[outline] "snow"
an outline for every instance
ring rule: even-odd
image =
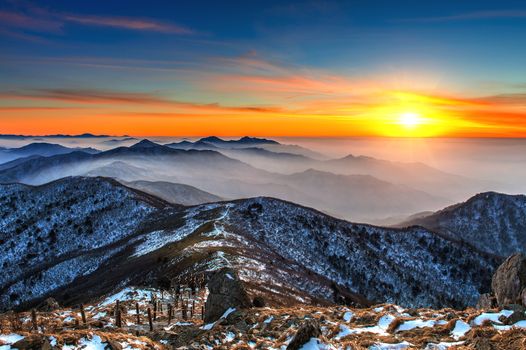
[[[232,308],[232,307],[228,309],[224,312],[224,313],[220,318],[220,319],[224,319],[228,317],[230,314],[236,310],[236,308]]]
[[[0,341],[1,341],[7,344],[12,344],[20,340],[24,339],[24,336],[12,333],[13,334],[4,335],[0,335]]]
[[[491,321],[493,323],[501,324],[503,323],[499,321],[499,317],[503,316],[508,317],[512,314],[513,314],[513,311],[509,310],[503,310],[498,313],[483,313],[478,316],[473,320],[473,324],[479,326],[484,322],[487,320]]]
[[[414,320],[406,321],[398,327],[396,331],[404,331],[411,330],[415,328],[426,328],[436,326],[434,325],[438,323],[434,320],[425,320],[418,319]]]
[[[400,350],[405,349],[413,345],[405,341],[402,341],[404,342],[394,344],[384,343],[376,343],[376,344],[369,347],[369,350]]]
[[[228,332],[225,337],[225,342],[232,342],[235,338],[235,334],[232,332]]]
[[[331,350],[335,348],[333,347],[325,344],[320,341],[320,340],[316,338],[312,338],[299,349],[301,350]]]
[[[221,317],[216,321],[212,323],[207,324],[201,327],[200,328],[204,330],[211,330],[218,321],[226,318],[233,312],[237,309],[232,307],[228,309],[227,309]]]
[[[465,335],[471,328],[467,323],[461,320],[457,320],[454,328],[451,332],[451,336],[455,339],[457,340]]]
[[[352,318],[354,316],[353,312],[348,311],[344,313],[343,318],[345,322],[349,322]]]
[[[515,327],[516,328],[526,328],[526,320],[521,320],[512,325],[494,325],[494,328],[498,330],[505,331]]]
[[[431,343],[427,344],[426,348],[423,350],[446,350],[449,348],[453,346],[459,346],[464,344],[464,341],[461,341],[457,342],[449,342]]]
[[[272,316],[268,317],[265,321],[264,319],[264,323],[269,324],[274,318],[275,317]]]
[[[153,293],[157,298],[160,298],[160,293],[151,289],[143,289],[132,287],[127,287],[115,294],[108,297],[98,305],[101,306],[107,306],[114,303],[118,300],[123,301],[136,300],[134,301],[142,300],[140,301],[150,300]]]
[[[105,350],[106,346],[106,344],[102,342],[101,338],[97,335],[93,335],[92,339],[90,340],[83,338],[79,341],[80,348],[84,350]]]
[[[369,333],[373,333],[383,335],[387,335],[386,331],[389,326],[395,317],[389,314],[386,314],[380,318],[377,325],[373,326],[358,328],[350,328],[344,325],[340,325],[340,331],[334,339],[338,340],[348,335],[352,334]]]

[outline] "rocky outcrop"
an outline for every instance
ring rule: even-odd
[[[507,258],[498,268],[494,274],[492,280],[492,290],[496,298],[498,306],[502,307],[509,304],[518,304],[525,305],[526,300],[523,300],[523,296],[526,296],[526,258],[522,253],[518,253]]]
[[[237,309],[235,310],[249,308],[253,305],[243,285],[236,272],[230,268],[223,268],[212,275],[208,283],[209,294],[205,306],[205,312],[204,319],[205,323],[213,322],[218,320],[222,316],[230,309]]]
[[[495,297],[490,293],[483,293],[485,294],[481,294],[477,303],[476,306],[477,309],[482,309],[484,310],[491,309],[497,306]]]
[[[304,323],[299,329],[294,337],[287,347],[287,350],[297,350],[303,347],[303,345],[309,342],[311,338],[318,338],[322,333],[318,322],[313,319],[308,319]]]

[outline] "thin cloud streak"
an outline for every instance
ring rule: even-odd
[[[58,34],[63,34],[65,25],[72,23],[79,25],[101,27],[108,27],[127,30],[153,32],[168,34],[187,35],[197,34],[194,30],[178,24],[159,21],[146,18],[118,17],[114,17],[91,15],[85,15],[66,13],[54,13],[38,7],[30,6],[25,12],[0,10],[0,27],[10,31],[17,30],[35,32]]]
[[[422,23],[444,22],[453,21],[479,20],[492,19],[517,19],[526,18],[526,11],[516,10],[502,10],[498,11],[480,11],[461,14],[445,16],[414,18],[397,19],[395,22]]]
[[[65,15],[62,18],[66,21],[86,25],[107,27],[111,27],[123,29],[143,31],[150,31],[164,33],[168,33],[184,35],[194,34],[194,31],[188,28],[182,26],[145,19],[141,19],[121,17],[109,17],[89,16]]]

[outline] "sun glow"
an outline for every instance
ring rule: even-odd
[[[402,112],[404,113],[400,114],[399,120],[399,124],[400,124],[405,127],[411,129],[416,127],[422,124],[423,120],[419,112]]]

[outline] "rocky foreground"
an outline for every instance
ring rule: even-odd
[[[241,310],[230,308],[214,322],[203,322],[201,311],[206,291],[196,291],[193,297],[183,299],[188,308],[185,313],[180,303],[174,308],[168,307],[174,303],[173,297],[152,289],[128,288],[99,302],[84,307],[84,318],[80,309],[63,308],[47,311],[38,311],[36,315],[36,328],[32,312],[8,313],[0,316],[1,331],[0,340],[0,349],[191,349],[374,349],[378,350],[399,349],[526,349],[526,315],[522,307],[503,309],[479,310],[472,308],[461,311],[450,309],[406,309],[390,304],[378,305],[370,308],[326,307],[305,306],[292,308],[279,308],[257,307]],[[148,307],[153,312],[155,303],[157,308],[151,331],[148,321]],[[139,305],[139,325],[136,311]],[[121,326],[117,327],[117,318],[120,318]],[[115,310],[121,310],[120,315]]]
[[[424,349],[429,350],[462,349],[493,350],[526,348],[526,308],[523,301],[526,290],[526,257],[520,253],[508,258],[497,270],[492,280],[492,292],[482,296],[477,307],[460,310],[451,309],[405,308],[392,304],[384,304],[367,307],[296,305],[292,307],[267,307],[264,296],[250,297],[236,271],[230,267],[217,270],[204,279],[190,278],[187,284],[171,283],[163,289],[140,287],[126,287],[114,294],[100,298],[93,303],[72,308],[60,307],[56,300],[50,298],[36,308],[26,312],[9,312],[0,315],[0,349],[95,349],[129,350],[134,349],[281,349],[285,350],[340,349],[398,350],[405,349]]]

